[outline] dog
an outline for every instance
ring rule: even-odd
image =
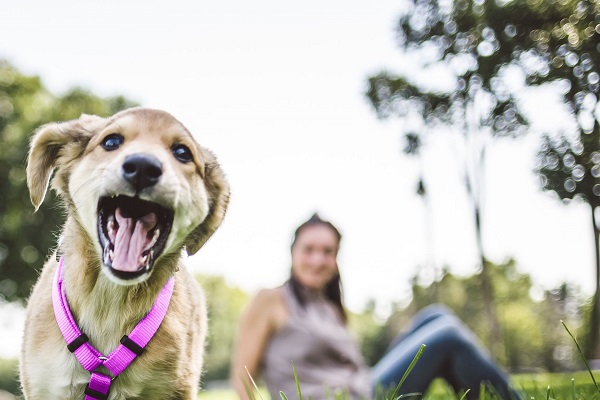
[[[229,187],[223,172],[214,155],[197,143],[182,123],[164,111],[140,108],[133,108],[105,118],[83,114],[78,120],[44,125],[32,137],[27,168],[27,181],[32,203],[37,211],[50,185],[56,191],[66,211],[66,219],[55,252],[46,262],[28,301],[20,365],[20,378],[25,399],[196,399],[202,367],[203,349],[207,325],[203,291],[181,263],[183,249],[190,255],[198,251],[221,224],[228,205]],[[124,338],[153,313],[169,284],[172,292],[163,318],[147,345],[124,343]],[[73,343],[68,343],[59,319],[56,303],[60,299],[71,314],[79,336]],[[135,358],[117,377],[108,366],[110,354],[116,349]],[[77,354],[95,348],[98,353],[91,368],[85,369]],[[106,380],[108,395],[94,386],[94,377]]]

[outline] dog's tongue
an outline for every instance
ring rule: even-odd
[[[114,254],[112,262],[112,268],[116,270],[127,272],[134,272],[140,269],[140,259],[145,248],[150,241],[148,237],[148,232],[157,225],[157,218],[155,214],[151,212],[139,218],[126,218],[118,207],[115,213],[117,222],[119,226],[114,245]]]

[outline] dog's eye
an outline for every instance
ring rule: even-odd
[[[173,154],[177,160],[183,163],[185,163],[193,161],[193,155],[191,151],[187,146],[180,144],[176,145],[174,145],[171,149]]]
[[[108,135],[102,140],[101,145],[105,150],[110,151],[115,150],[119,148],[121,144],[123,144],[124,139],[122,135],[115,133],[113,133]]]

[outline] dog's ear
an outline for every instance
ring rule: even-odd
[[[185,247],[188,255],[193,255],[204,245],[220,225],[226,212],[229,201],[230,193],[229,185],[214,155],[209,151],[201,148],[205,163],[204,183],[208,194],[209,210],[208,214],[204,221],[189,234],[185,241]]]
[[[27,182],[30,193],[30,198],[32,203],[37,211],[44,199],[48,188],[53,169],[56,167],[62,149],[66,146],[73,143],[83,148],[87,143],[92,135],[96,126],[101,123],[105,119],[95,116],[83,114],[79,119],[60,123],[52,123],[44,125],[37,130],[31,141],[27,167]]]

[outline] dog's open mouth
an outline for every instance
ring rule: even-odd
[[[103,263],[110,268],[111,272],[120,279],[132,279],[150,272],[156,259],[160,256],[164,248],[172,226],[174,215],[173,211],[154,203],[142,200],[136,197],[121,196],[105,197],[100,200],[98,206],[98,233],[103,252]]]

